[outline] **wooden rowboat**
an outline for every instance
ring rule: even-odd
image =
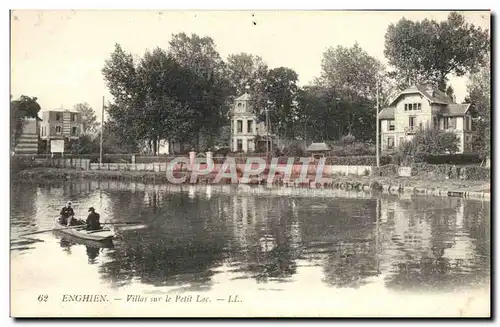
[[[54,220],[54,224],[57,231],[62,233],[86,240],[99,241],[97,242],[107,241],[111,240],[115,234],[111,229],[107,228],[95,231],[88,231],[85,229],[85,225],[81,226],[75,226],[72,228],[68,228],[68,226],[63,225],[59,223],[59,215]]]

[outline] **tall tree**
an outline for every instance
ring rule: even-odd
[[[10,105],[10,122],[11,144],[11,148],[14,149],[18,142],[23,128],[23,124],[24,118],[38,118],[38,113],[41,109],[41,107],[38,103],[36,97],[32,97],[21,95],[19,99],[15,100],[11,100]]]
[[[242,95],[246,92],[252,92],[258,89],[258,84],[264,82],[268,69],[267,65],[263,61],[261,57],[245,53],[240,53],[238,54],[232,54],[228,56],[227,61],[228,78],[230,82],[232,90],[236,96]]]
[[[226,125],[229,106],[230,85],[226,75],[226,67],[219,54],[216,49],[216,45],[211,37],[201,37],[195,34],[189,36],[184,33],[174,34],[170,44],[169,53],[183,68],[188,69],[193,77],[191,88],[191,93],[189,99],[189,107],[195,116],[194,119],[194,133],[197,141],[201,135],[207,138],[209,144],[213,143],[222,126]]]
[[[118,137],[123,137],[122,142],[128,142],[129,148],[133,148],[136,141],[145,141],[147,136],[143,124],[138,123],[144,116],[143,111],[145,103],[145,89],[143,88],[137,75],[136,68],[132,54],[125,52],[119,44],[115,44],[115,49],[108,60],[105,61],[105,65],[102,71],[107,86],[113,98],[113,102],[107,106],[107,111],[112,122],[117,126],[126,131],[126,135],[117,132]],[[131,137],[124,137],[129,134]]]
[[[323,55],[321,77],[317,82],[318,86],[328,90],[316,94],[321,96],[319,101],[334,101],[331,105],[327,105],[330,119],[335,120],[337,133],[333,134],[336,139],[348,134],[352,134],[358,139],[373,139],[375,127],[375,106],[377,90],[376,91],[377,80],[383,71],[383,66],[378,60],[371,56],[356,43],[351,48],[340,46],[327,49]],[[386,88],[381,88],[381,95],[388,95]],[[326,131],[323,135],[330,135]]]
[[[469,72],[474,72],[476,68],[484,64],[484,58],[489,49],[489,32],[466,22],[465,18],[457,12],[452,12],[445,21],[439,22],[427,19],[415,22],[403,18],[398,23],[389,25],[385,38],[385,54],[391,66],[395,68],[395,75],[398,79],[402,88],[416,83],[429,82],[433,83],[445,92],[449,75],[462,76]]]
[[[93,134],[97,132],[97,129],[99,125],[95,112],[91,106],[87,103],[79,103],[74,106],[74,109],[82,114],[83,133],[86,134]]]
[[[472,146],[472,151],[478,153],[485,158],[491,155],[491,150],[490,146],[491,140],[491,74],[490,76],[491,67],[489,63],[491,59],[487,58],[486,63],[480,70],[470,76],[467,87],[468,91],[466,102],[471,103],[471,112],[473,116],[473,125],[474,133],[469,145]]]
[[[260,121],[266,121],[266,111],[269,119],[267,128],[270,133],[278,136],[278,140],[293,137],[296,132],[294,128],[296,122],[300,120],[297,104],[297,93],[299,89],[297,85],[298,78],[298,74],[292,69],[284,67],[280,67],[269,70],[262,86],[262,90],[252,94],[252,106]]]

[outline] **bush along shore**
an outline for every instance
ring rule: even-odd
[[[270,184],[265,173],[258,176],[254,176],[247,180],[243,179],[240,172],[238,179],[223,178],[218,180],[215,173],[204,175],[191,179],[191,172],[185,171],[172,173],[175,178],[184,179],[183,184],[228,184],[232,183],[254,185],[265,185],[269,187],[294,187],[319,189],[324,188],[332,188],[359,191],[373,191],[394,194],[408,193],[418,195],[449,196],[490,199],[490,179],[473,180],[454,179],[447,176],[437,175],[431,179],[426,175],[418,174],[406,177],[395,176],[375,170],[374,174],[366,176],[346,175],[333,175],[330,179],[322,178],[318,179],[313,175],[307,175],[307,181],[300,181],[297,176],[292,176],[287,180],[283,179],[283,175],[277,174]],[[50,168],[32,168],[20,171],[13,176],[13,180],[38,182],[49,181],[63,181],[83,179],[104,180],[117,180],[150,183],[172,183],[165,172],[133,171],[85,170]],[[393,168],[387,170],[392,172]]]

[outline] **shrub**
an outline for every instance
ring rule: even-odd
[[[303,148],[298,144],[295,143],[290,145],[289,146],[284,148],[283,151],[282,150],[284,156],[288,156],[301,157],[305,156],[305,152]]]
[[[383,189],[382,185],[377,181],[372,181],[370,184],[370,188],[374,191],[382,191]]]
[[[488,180],[491,178],[490,169],[488,168],[476,166],[467,166],[469,167],[464,167],[463,170],[464,170],[463,175],[466,180]]]
[[[417,132],[411,140],[400,145],[399,150],[407,163],[417,162],[421,162],[425,161],[425,157],[429,155],[433,155],[458,152],[459,148],[458,146],[459,140],[456,134],[452,132],[429,129],[427,128]]]
[[[342,136],[339,142],[340,144],[344,145],[348,145],[353,144],[356,140],[355,136],[350,134],[344,136]]]
[[[394,177],[399,175],[398,174],[399,166],[391,164],[387,164],[379,167],[372,167],[372,174],[375,176]]]

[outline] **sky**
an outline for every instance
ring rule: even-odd
[[[384,50],[384,37],[389,24],[395,23],[403,17],[413,20],[431,19],[445,20],[449,12],[439,11],[248,11],[184,11],[122,10],[11,11],[11,94],[15,99],[21,95],[36,96],[43,110],[49,110],[62,108],[71,109],[76,103],[88,102],[100,117],[103,99],[112,100],[105,84],[101,70],[114,48],[115,43],[121,44],[124,49],[139,58],[148,50],[158,47],[166,49],[173,33],[183,32],[212,37],[222,58],[232,54],[244,52],[261,56],[270,68],[282,66],[292,68],[299,74],[299,85],[306,85],[321,74],[321,56],[327,48],[340,45],[350,47],[356,42],[370,55],[385,63]],[[490,28],[490,12],[462,12],[469,22],[486,29]],[[451,77],[450,82],[456,93],[457,101],[462,101],[466,95],[466,77]]]

